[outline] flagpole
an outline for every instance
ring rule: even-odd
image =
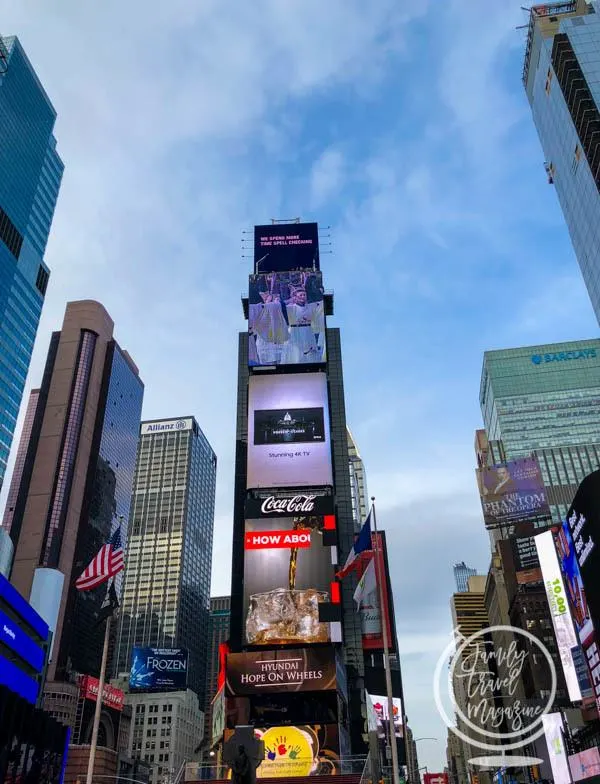
[[[379,555],[379,539],[377,531],[375,504],[375,497],[371,497],[372,509],[373,531],[375,545],[374,552],[376,573],[379,591],[379,596],[384,654],[384,661],[389,721],[389,742],[391,747],[392,763],[393,784],[399,784],[399,770],[397,748],[394,723],[392,682],[389,654],[388,621],[388,608],[385,599],[383,580],[386,576],[381,574],[381,565]]]
[[[92,784],[97,742],[100,720],[105,679],[111,622],[111,615],[108,616],[106,623],[100,673],[99,677],[98,692],[95,709],[87,773],[86,784]]]

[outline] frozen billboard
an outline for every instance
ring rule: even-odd
[[[477,480],[485,524],[488,530],[530,519],[550,518],[550,511],[546,492],[541,475],[539,464],[536,458],[528,457],[506,462],[490,467],[484,467],[476,469]]]

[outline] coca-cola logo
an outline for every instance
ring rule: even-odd
[[[294,513],[306,513],[313,512],[315,508],[315,495],[302,494],[287,498],[277,498],[271,495],[263,500],[261,507],[261,514]]]

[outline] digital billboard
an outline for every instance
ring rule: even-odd
[[[289,516],[297,514],[334,515],[334,500],[331,491],[325,487],[320,489],[296,489],[292,491],[279,490],[275,491],[256,491],[247,497],[245,504],[246,518],[251,518],[283,516]]]
[[[188,656],[186,649],[164,649],[145,647],[134,647],[132,651],[132,661],[129,684],[131,690],[156,690],[160,691],[169,690],[185,690],[187,685]]]
[[[542,723],[546,742],[548,750],[549,760],[552,771],[554,784],[571,784],[570,774],[564,741],[563,720],[561,714],[557,712],[555,713],[547,713],[542,715]]]
[[[336,690],[337,686],[335,651],[331,646],[321,648],[310,648],[275,650],[229,654],[227,658],[227,692],[229,696],[246,696],[276,692],[307,692]]]
[[[294,365],[299,364],[324,363],[326,359],[324,294],[321,272],[296,271],[255,275],[249,278],[249,301],[248,318],[249,339],[248,350],[250,366]]]
[[[572,618],[586,661],[593,687],[596,704],[600,708],[600,679],[594,676],[594,669],[600,661],[596,640],[594,625],[591,618],[583,582],[576,554],[576,549],[568,522],[564,522],[558,533],[556,544],[563,574]],[[595,680],[599,681],[595,686]]]
[[[325,373],[314,373],[256,376],[249,378],[248,423],[247,489],[332,485],[332,470],[329,413],[327,382]]]
[[[368,694],[368,698],[371,704],[373,712],[377,720],[377,734],[379,738],[386,738],[388,735],[389,717],[388,700],[387,696],[380,695]],[[399,738],[403,738],[403,729],[402,708],[401,699],[393,696],[394,730],[395,737]]]
[[[123,691],[105,683],[103,687],[102,700],[102,704],[121,712],[123,709],[125,696]],[[96,702],[98,697],[99,689],[99,680],[91,675],[79,676],[78,684],[80,697],[86,699]]]
[[[577,650],[579,646],[569,608],[568,601],[554,542],[554,537],[552,531],[546,531],[538,535],[534,539],[540,563],[561,662],[569,696],[571,702],[579,702],[582,698],[573,652]]]
[[[334,578],[331,550],[323,541],[327,516],[299,515],[294,517],[271,517],[246,520],[244,538],[244,639],[248,645],[286,645],[329,642],[329,624],[319,622],[319,604],[331,602],[331,583]]]
[[[298,777],[332,775],[340,772],[340,741],[337,723],[316,725],[279,726],[262,729],[255,728],[255,736],[264,742],[265,750],[265,759],[257,769],[257,778],[294,778]]]
[[[535,541],[535,537],[531,536],[521,537],[515,536],[510,539],[516,575],[516,580],[518,584],[528,584],[542,581],[542,573]]]
[[[316,222],[300,223],[257,225],[254,229],[254,273],[281,272],[302,269],[308,269],[319,270],[319,253],[318,226]]]
[[[600,776],[600,753],[598,747],[593,747],[569,756],[568,761],[573,783],[595,777]]]
[[[476,468],[476,473],[484,518],[486,528],[491,529],[529,519],[551,517],[546,491],[542,480],[540,468],[537,459],[529,457],[518,459],[490,467]]]

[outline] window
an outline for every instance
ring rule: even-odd
[[[4,210],[0,206],[0,238],[8,248],[12,255],[18,260],[23,242],[23,238]]]
[[[553,78],[553,73],[551,68],[549,67],[547,72],[547,76],[546,80],[545,87],[546,94],[550,95],[551,86]]]
[[[43,296],[45,295],[49,278],[49,274],[41,264],[38,270],[36,281],[36,286],[37,288]]]
[[[574,152],[574,155],[572,163],[571,168],[572,173],[575,174],[578,168],[581,157],[581,149],[579,145],[580,144],[576,144]]]

